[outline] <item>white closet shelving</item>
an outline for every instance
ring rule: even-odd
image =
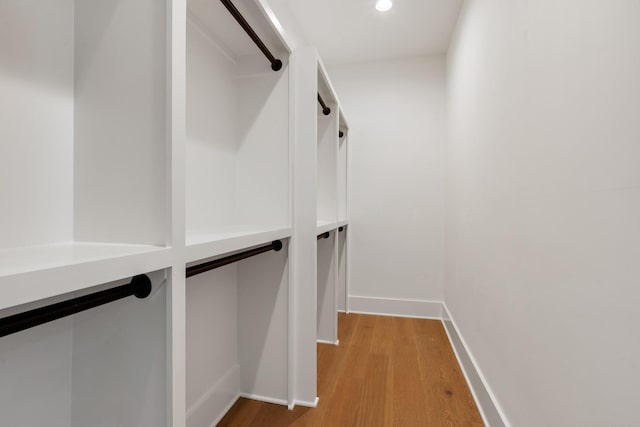
[[[316,405],[316,338],[337,344],[336,284],[343,271],[340,248],[346,244],[337,227],[347,225],[347,160],[337,133],[346,124],[338,99],[315,49],[305,46],[293,52],[266,0],[231,0],[282,66],[276,72],[220,0],[50,0],[7,0],[0,3],[0,203],[0,319],[128,283],[134,275],[148,274],[154,287],[146,299],[128,297],[0,338],[0,364],[5,375],[0,383],[0,424],[21,427],[37,425],[70,426],[209,427],[220,419],[239,396],[290,405]],[[264,246],[281,240],[281,247],[186,279],[184,269]],[[333,112],[313,116],[317,89]],[[315,243],[315,232],[331,235]]]
[[[285,64],[280,71],[273,71],[270,64],[220,1],[188,0],[187,24],[186,157],[186,234],[187,256],[190,261],[236,249],[289,236],[291,231],[290,216],[290,154],[288,113],[289,109],[288,48],[266,18],[260,3],[250,0],[236,0],[234,4],[277,58]]]
[[[164,5],[150,0],[113,2],[56,0],[44,3],[33,0],[8,0],[0,5],[3,22],[0,28],[0,111],[0,200],[3,207],[0,212],[0,308],[21,304],[168,266],[170,262],[166,253],[166,134],[165,57],[166,11]]]
[[[187,425],[191,427],[208,426],[220,419],[238,395],[287,405],[290,401],[288,380],[289,370],[289,282],[288,239],[291,235],[290,161],[291,157],[289,111],[289,49],[273,25],[263,4],[252,0],[237,0],[233,3],[268,48],[283,64],[281,69],[274,71],[268,61],[220,1],[188,0],[186,51],[186,261],[189,266],[281,239],[285,246],[279,251],[266,253],[191,277],[186,282],[186,305]]]

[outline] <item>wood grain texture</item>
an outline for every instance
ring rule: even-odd
[[[279,427],[284,426],[310,427],[315,426],[375,427],[380,426],[415,427],[422,426],[484,426],[481,418],[440,321],[339,313],[339,347],[318,344],[318,392],[320,399],[317,409],[297,407],[292,411],[282,406],[243,399],[239,399],[218,425],[225,426]]]

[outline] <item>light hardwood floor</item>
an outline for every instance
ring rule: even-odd
[[[318,394],[320,399],[317,409],[297,407],[292,412],[283,406],[241,399],[232,408],[218,425],[223,426],[281,427],[286,426],[374,427],[379,426],[411,427],[428,426],[483,426],[482,421],[440,321],[339,313],[339,346],[318,344]]]

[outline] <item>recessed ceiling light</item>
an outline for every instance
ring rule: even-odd
[[[377,10],[382,12],[387,11],[392,8],[393,4],[391,0],[378,0],[375,6]]]

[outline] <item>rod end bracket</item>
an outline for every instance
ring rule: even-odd
[[[277,59],[276,59],[271,63],[271,67],[273,71],[278,71],[282,68],[283,64],[281,60]]]
[[[150,280],[148,276],[143,274],[144,275],[137,275],[133,277],[131,281],[131,285],[135,290],[134,295],[138,298],[143,299],[150,295],[152,289],[152,285]]]
[[[281,241],[279,240],[277,240],[272,242],[274,252],[275,251],[279,251],[282,249],[283,245]]]

